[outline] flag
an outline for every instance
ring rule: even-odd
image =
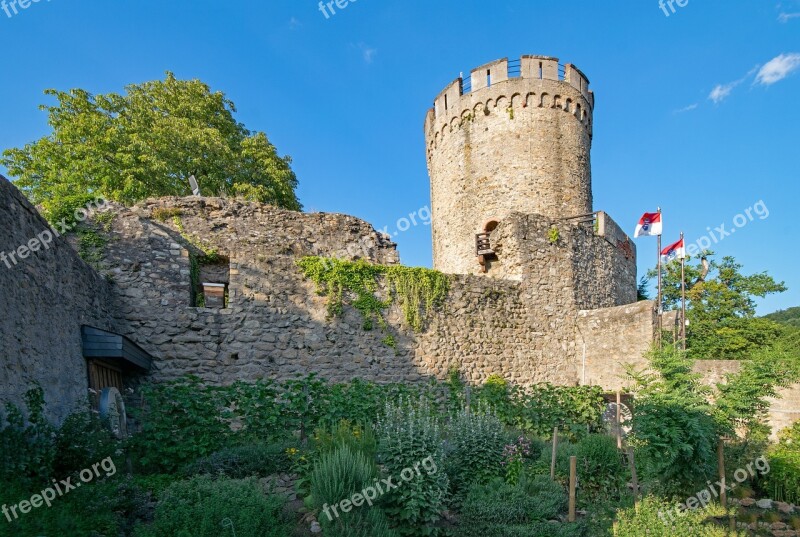
[[[686,258],[684,244],[684,240],[682,237],[680,240],[673,244],[667,247],[662,250],[661,255],[662,262],[667,263],[675,259],[682,259]]]
[[[647,236],[657,236],[662,234],[662,216],[660,212],[654,213],[645,213],[641,218],[636,228],[634,237]]]

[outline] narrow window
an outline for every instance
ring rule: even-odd
[[[539,79],[542,79],[543,77],[543,62],[539,62]]]
[[[491,71],[489,70],[487,70],[487,87],[491,87]]]
[[[444,98],[445,110],[448,110],[448,96],[445,94]]]

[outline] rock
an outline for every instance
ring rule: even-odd
[[[771,509],[772,507],[772,503],[773,503],[771,499],[761,499],[756,502],[756,506],[762,509]]]
[[[755,504],[756,502],[754,499],[750,498],[744,498],[740,500],[740,505],[744,507],[749,507]]]
[[[311,533],[318,534],[322,532],[322,529],[320,525],[317,521],[315,521],[311,524],[310,529]]]
[[[794,505],[783,502],[775,502],[775,505],[780,512],[788,514],[792,513],[794,510]]]

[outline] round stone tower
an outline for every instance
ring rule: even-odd
[[[433,251],[434,268],[447,273],[471,274],[482,272],[480,251],[491,251],[487,235],[510,213],[538,214],[555,219],[584,215],[593,212],[590,157],[594,100],[587,78],[572,64],[560,65],[558,59],[544,56],[523,56],[519,61],[498,60],[473,70],[469,82],[459,78],[441,92],[426,117],[425,128],[428,167],[431,181]]]

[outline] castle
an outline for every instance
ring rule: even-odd
[[[387,321],[397,336],[396,349],[386,345],[377,331],[365,331],[357,312],[347,307],[342,317],[327,319],[326,302],[295,264],[302,256],[327,256],[397,265],[396,245],[369,224],[348,215],[294,212],[237,199],[192,197],[151,199],[131,207],[112,204],[109,217],[91,224],[99,240],[84,245],[78,237],[58,237],[48,249],[33,252],[13,268],[0,267],[0,286],[6,299],[0,303],[0,400],[18,402],[33,381],[43,385],[50,415],[57,420],[85,402],[87,391],[114,385],[121,391],[145,378],[159,382],[193,373],[210,384],[311,374],[338,381],[359,377],[380,382],[412,382],[445,375],[456,366],[470,382],[480,382],[495,373],[517,383],[598,384],[611,391],[622,386],[625,362],[643,364],[643,355],[653,342],[656,316],[653,301],[637,302],[635,245],[612,219],[592,206],[590,153],[595,99],[586,77],[575,67],[544,56],[525,56],[517,61],[499,60],[473,70],[468,81],[460,78],[442,90],[424,120],[431,185],[434,268],[453,276],[445,303],[431,314],[422,333],[405,327],[398,307],[388,310]],[[47,223],[11,183],[0,179],[0,251],[14,251],[48,228]],[[91,267],[78,256],[78,251],[94,260]]]

